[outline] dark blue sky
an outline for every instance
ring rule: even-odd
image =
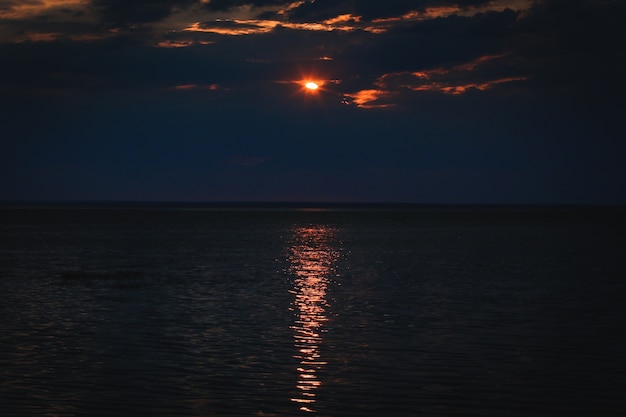
[[[0,0],[0,200],[290,201],[450,203],[626,203],[626,137],[624,133],[626,54],[626,2],[615,0],[456,0],[433,1],[318,0],[314,1],[251,0]],[[321,85],[315,92],[303,88],[308,79]]]

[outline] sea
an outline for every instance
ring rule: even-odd
[[[472,416],[489,417],[625,416],[626,412],[626,208],[617,207],[396,206],[392,205],[90,204],[5,205],[0,208],[0,416],[314,416],[345,417]]]

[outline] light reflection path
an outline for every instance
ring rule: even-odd
[[[297,351],[294,356],[299,362],[297,369],[298,377],[296,385],[297,394],[291,400],[299,404],[301,410],[307,412],[315,412],[316,392],[322,383],[317,373],[326,364],[320,352],[320,348],[323,338],[324,324],[327,320],[326,310],[328,306],[326,297],[328,285],[335,274],[335,266],[339,253],[330,246],[336,231],[328,226],[314,225],[316,226],[301,227],[293,229],[293,243],[289,252],[290,271],[295,277],[292,292],[295,296],[294,304],[295,316],[294,324],[290,327],[294,330],[294,344]]]

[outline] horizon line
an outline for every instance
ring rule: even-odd
[[[510,208],[619,208],[626,209],[626,203],[595,203],[591,202],[577,203],[446,203],[393,202],[366,201],[362,202],[344,201],[286,201],[224,200],[220,201],[208,200],[198,200],[194,201],[184,200],[5,200],[0,200],[0,207],[9,208],[44,206],[54,207],[64,206],[77,207],[82,206],[93,207],[98,206],[107,207],[180,207],[189,206],[193,207],[236,208],[356,208],[360,207],[367,208]]]

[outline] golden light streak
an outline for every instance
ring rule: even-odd
[[[316,402],[316,391],[322,384],[317,372],[327,363],[321,359],[321,347],[323,340],[323,324],[328,320],[326,312],[328,305],[326,297],[327,289],[335,270],[335,264],[339,256],[338,252],[332,248],[330,244],[334,239],[335,230],[327,226],[319,225],[318,226],[298,227],[293,230],[293,243],[289,250],[290,271],[295,277],[293,290],[289,291],[295,295],[294,306],[297,315],[291,328],[294,332],[294,347],[298,350],[294,356],[299,362],[296,371],[298,375],[296,382],[297,395],[291,398],[292,402],[298,404],[301,411],[315,413],[313,407]]]

